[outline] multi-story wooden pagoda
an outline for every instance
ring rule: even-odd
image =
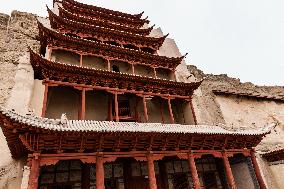
[[[10,149],[14,158],[27,157],[29,168],[28,189],[49,189],[53,188],[68,189],[82,188],[87,189],[142,189],[229,188],[236,189],[237,185],[231,166],[236,162],[243,162],[254,171],[250,172],[253,185],[256,187],[265,188],[254,153],[254,148],[272,128],[268,127],[261,130],[239,131],[228,131],[218,126],[198,125],[195,117],[191,99],[194,92],[202,82],[178,82],[175,71],[185,57],[170,57],[160,55],[158,51],[163,44],[167,36],[154,37],[150,34],[154,27],[148,27],[149,21],[142,18],[143,13],[134,15],[83,4],[72,0],[54,1],[54,10],[48,9],[49,21],[40,19],[38,23],[41,46],[39,54],[30,49],[30,60],[34,70],[34,78],[41,81],[44,87],[44,92],[38,105],[41,109],[41,117],[33,114],[20,115],[13,111],[0,107],[0,121]]]

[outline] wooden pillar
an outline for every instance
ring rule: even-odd
[[[50,47],[47,49],[49,50],[48,54],[49,52],[48,56],[48,60],[51,61],[52,57],[52,53],[53,49]]]
[[[31,164],[30,176],[29,177],[28,189],[37,189],[38,187],[38,179],[40,171],[40,164],[39,157],[37,156],[33,156],[35,157],[32,157],[31,161],[30,165]]]
[[[251,158],[253,166],[256,176],[258,183],[260,187],[260,189],[266,189],[266,186],[262,177],[257,161],[255,154],[255,151],[253,150],[251,150],[250,155],[251,153]]]
[[[195,125],[197,125],[197,120],[193,105],[192,101],[192,97],[190,97],[189,102],[189,106],[190,106],[194,121]]]
[[[223,151],[222,156],[223,161],[226,174],[227,180],[228,178],[228,183],[231,189],[237,189],[237,188],[233,175],[230,164],[228,158],[227,154],[228,153],[224,152]]]
[[[196,167],[195,161],[193,155],[191,154],[189,154],[188,161],[189,166],[193,181],[194,189],[199,189],[201,188],[200,185],[198,174]]]
[[[175,72],[177,71],[174,69],[173,70],[174,80],[177,81],[177,77]]]
[[[112,106],[113,107],[112,103],[114,103],[112,101],[113,97],[112,99],[112,95],[111,92],[108,96],[108,106],[109,104],[108,113],[108,119],[109,121],[113,121],[113,111],[112,108],[113,110]]]
[[[144,112],[145,121],[148,122],[149,118],[148,119],[148,114],[147,105],[146,98],[147,97],[143,96],[143,100]]]
[[[157,78],[157,74],[156,69],[157,68],[153,67],[154,73],[154,78]]]
[[[82,189],[89,189],[90,187],[90,165],[88,164],[83,164],[82,171],[82,176],[81,181]]]
[[[157,189],[156,177],[155,176],[154,161],[152,155],[153,154],[149,154],[147,155],[148,171],[149,185],[149,189]]]
[[[46,113],[47,105],[48,94],[48,90],[49,88],[48,83],[45,83],[45,87],[44,96],[43,103],[42,112],[41,116],[44,117],[45,117]]]
[[[119,113],[118,100],[118,94],[116,93],[114,93],[115,97],[115,116],[116,122],[119,122]]]
[[[81,105],[79,113],[79,119],[81,120],[85,120],[85,100],[86,102],[85,98],[86,100],[86,94],[85,96],[86,92],[86,90],[84,87],[81,92],[81,97],[80,101],[81,99],[80,107]]]
[[[135,75],[135,68],[133,63],[131,64],[132,66],[132,74]]]
[[[111,71],[110,65],[110,61],[111,60],[107,59],[107,65],[108,71]]]
[[[83,64],[83,56],[84,55],[80,54],[80,65],[82,68]]]
[[[168,98],[168,105],[170,117],[171,123],[174,124],[175,123],[174,116],[172,111],[171,100],[172,99]]]
[[[161,104],[160,108],[161,114],[162,123],[165,123],[164,116],[164,102],[162,97],[160,102]]]
[[[96,189],[104,189],[104,172],[103,157],[99,156],[97,156],[96,161]]]

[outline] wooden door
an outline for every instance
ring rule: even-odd
[[[149,182],[147,178],[141,177],[132,177],[131,180],[131,182],[129,182],[129,186],[126,188],[133,189],[149,189]]]
[[[176,173],[172,175],[173,179],[173,188],[176,189],[189,189],[188,177],[187,174],[183,173]]]

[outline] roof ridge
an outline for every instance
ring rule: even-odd
[[[243,131],[230,131],[223,128],[217,125],[190,125],[174,124],[152,123],[123,122],[104,121],[86,120],[67,120],[67,123],[62,123],[60,119],[54,119],[44,118],[29,114],[22,115],[17,113],[16,111],[10,110],[1,105],[0,106],[0,114],[4,115],[4,116],[21,123],[34,127],[38,127],[44,129],[56,131],[76,132],[135,132],[148,133],[152,132],[159,133],[165,133],[188,134],[206,134],[213,135],[211,134],[232,135],[265,135],[269,133],[277,125],[273,124],[269,125],[260,129],[249,130]]]

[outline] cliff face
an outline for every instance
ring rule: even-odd
[[[37,33],[38,35],[36,16],[32,14],[24,13],[16,11],[12,11],[11,16],[3,14],[0,14],[0,104],[7,106],[10,97],[14,88],[15,91],[15,85],[16,77],[24,83],[25,83],[25,78],[21,77],[19,73],[26,72],[31,73],[31,67],[28,61],[20,61],[23,57],[27,57],[27,48],[28,46],[34,49],[38,49],[40,43],[36,39]],[[1,130],[0,132],[0,146],[1,150],[0,167],[0,188],[20,188],[23,163],[23,160],[13,160],[11,157],[10,152],[7,145],[6,140]],[[22,88],[22,85],[17,87]]]
[[[27,51],[28,46],[35,48],[39,47],[39,43],[36,39],[37,32],[36,16],[32,14],[17,12],[19,11],[13,11],[10,16],[4,14],[0,14],[0,104],[4,104],[7,100],[12,89],[14,85],[14,79],[18,66],[19,62],[19,58],[24,55]]]
[[[258,147],[258,150],[267,151],[276,146],[284,144],[284,86],[257,86],[251,83],[241,83],[239,79],[231,78],[224,74],[221,75],[205,74],[200,70],[194,66],[188,66],[189,71],[191,72],[193,76],[199,79],[206,78],[194,96],[197,116],[200,124],[205,123],[209,124],[222,123],[226,129],[237,130],[256,128],[260,128],[270,124],[276,124],[277,126],[274,131],[264,139]]]

